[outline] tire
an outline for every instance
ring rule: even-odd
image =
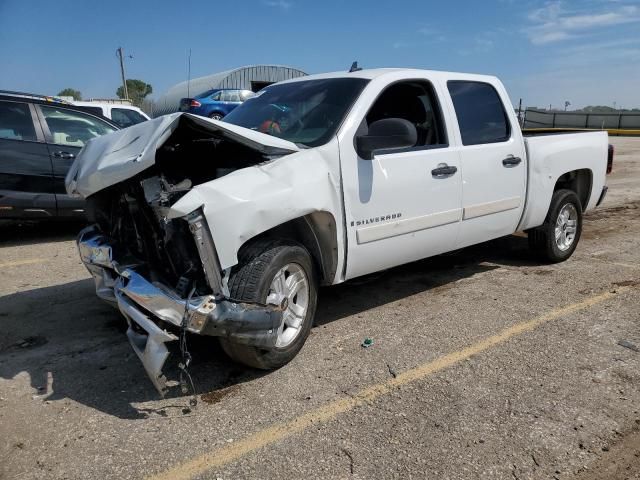
[[[210,119],[217,120],[221,120],[224,116],[224,115],[218,112],[213,112],[209,117]]]
[[[278,333],[278,340],[274,348],[268,350],[236,343],[226,338],[220,338],[221,345],[226,354],[235,361],[252,367],[267,370],[279,368],[293,359],[304,345],[313,324],[317,302],[318,283],[313,261],[307,250],[299,244],[293,241],[276,239],[261,239],[244,246],[239,253],[239,264],[232,269],[228,285],[231,298],[242,301],[265,303],[269,302],[280,303],[282,299],[275,293],[280,285],[284,286],[280,290],[291,293],[283,322]],[[302,277],[306,280],[307,289],[303,284],[294,295],[289,286]],[[298,330],[288,326],[300,322]],[[304,314],[300,315],[301,307],[305,303]],[[276,276],[285,283],[278,283]],[[277,276],[282,272],[283,276]]]
[[[557,263],[567,260],[574,252],[580,239],[582,228],[582,210],[581,203],[574,191],[562,189],[554,192],[546,219],[543,225],[529,231],[528,236],[530,249],[538,259],[551,263]]]

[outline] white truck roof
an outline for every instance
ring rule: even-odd
[[[318,74],[314,74],[284,81],[278,83],[291,83],[301,81],[335,78],[362,78],[372,80],[376,78],[388,75],[396,75],[404,73],[407,78],[414,76],[436,78],[450,79],[454,78],[459,79],[470,79],[492,83],[498,80],[496,76],[454,72],[420,69],[394,68],[379,68],[377,69],[365,69],[352,72],[344,71],[340,71]]]

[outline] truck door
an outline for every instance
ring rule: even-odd
[[[514,113],[506,109],[499,94],[506,96],[504,89],[500,86],[500,94],[492,84],[482,82],[453,80],[447,82],[459,128],[463,216],[457,248],[463,247],[510,234],[516,230],[523,210],[526,192],[526,154],[522,137]]]
[[[68,196],[64,182],[67,173],[77,155],[86,142],[93,138],[115,131],[115,128],[96,117],[76,110],[67,109],[62,106],[36,105],[41,113],[41,121],[53,167],[53,183],[56,199],[58,215],[63,217],[84,216],[84,199]]]
[[[432,84],[424,79],[396,82],[380,92],[365,116],[358,121],[340,142],[340,153],[343,182],[348,249],[346,271],[346,279],[355,277],[450,250],[456,242],[461,219],[461,179],[458,153],[448,148],[448,137],[437,95]],[[356,137],[365,134],[372,122],[387,118],[402,118],[415,125],[418,135],[416,144],[409,148],[376,150],[369,160],[356,147]]]

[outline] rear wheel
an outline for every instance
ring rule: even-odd
[[[554,192],[548,214],[543,225],[530,231],[528,235],[530,248],[537,257],[544,261],[555,263],[568,259],[574,252],[580,239],[582,227],[582,209],[581,204],[575,192],[565,189]]]
[[[305,342],[311,330],[317,302],[317,281],[312,260],[307,250],[302,246],[292,241],[267,239],[257,241],[243,248],[239,254],[239,264],[232,269],[229,284],[230,297],[239,300],[280,305],[286,297],[287,307],[283,314],[283,321],[279,328],[275,348],[268,350],[235,343],[229,339],[221,338],[220,342],[225,352],[235,361],[260,369],[274,369],[283,366],[295,357]]]
[[[214,112],[208,117],[214,120],[220,120],[225,116],[220,113],[216,112]]]

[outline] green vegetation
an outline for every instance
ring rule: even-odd
[[[72,88],[66,88],[62,90],[56,95],[60,96],[73,97],[73,99],[78,101],[82,100],[82,96],[80,91]]]
[[[153,90],[151,85],[141,80],[135,79],[127,79],[126,82],[128,93],[129,98],[132,102],[136,106],[140,107],[145,97],[152,93]],[[122,85],[117,89],[116,93],[119,98],[125,98],[124,89]]]

